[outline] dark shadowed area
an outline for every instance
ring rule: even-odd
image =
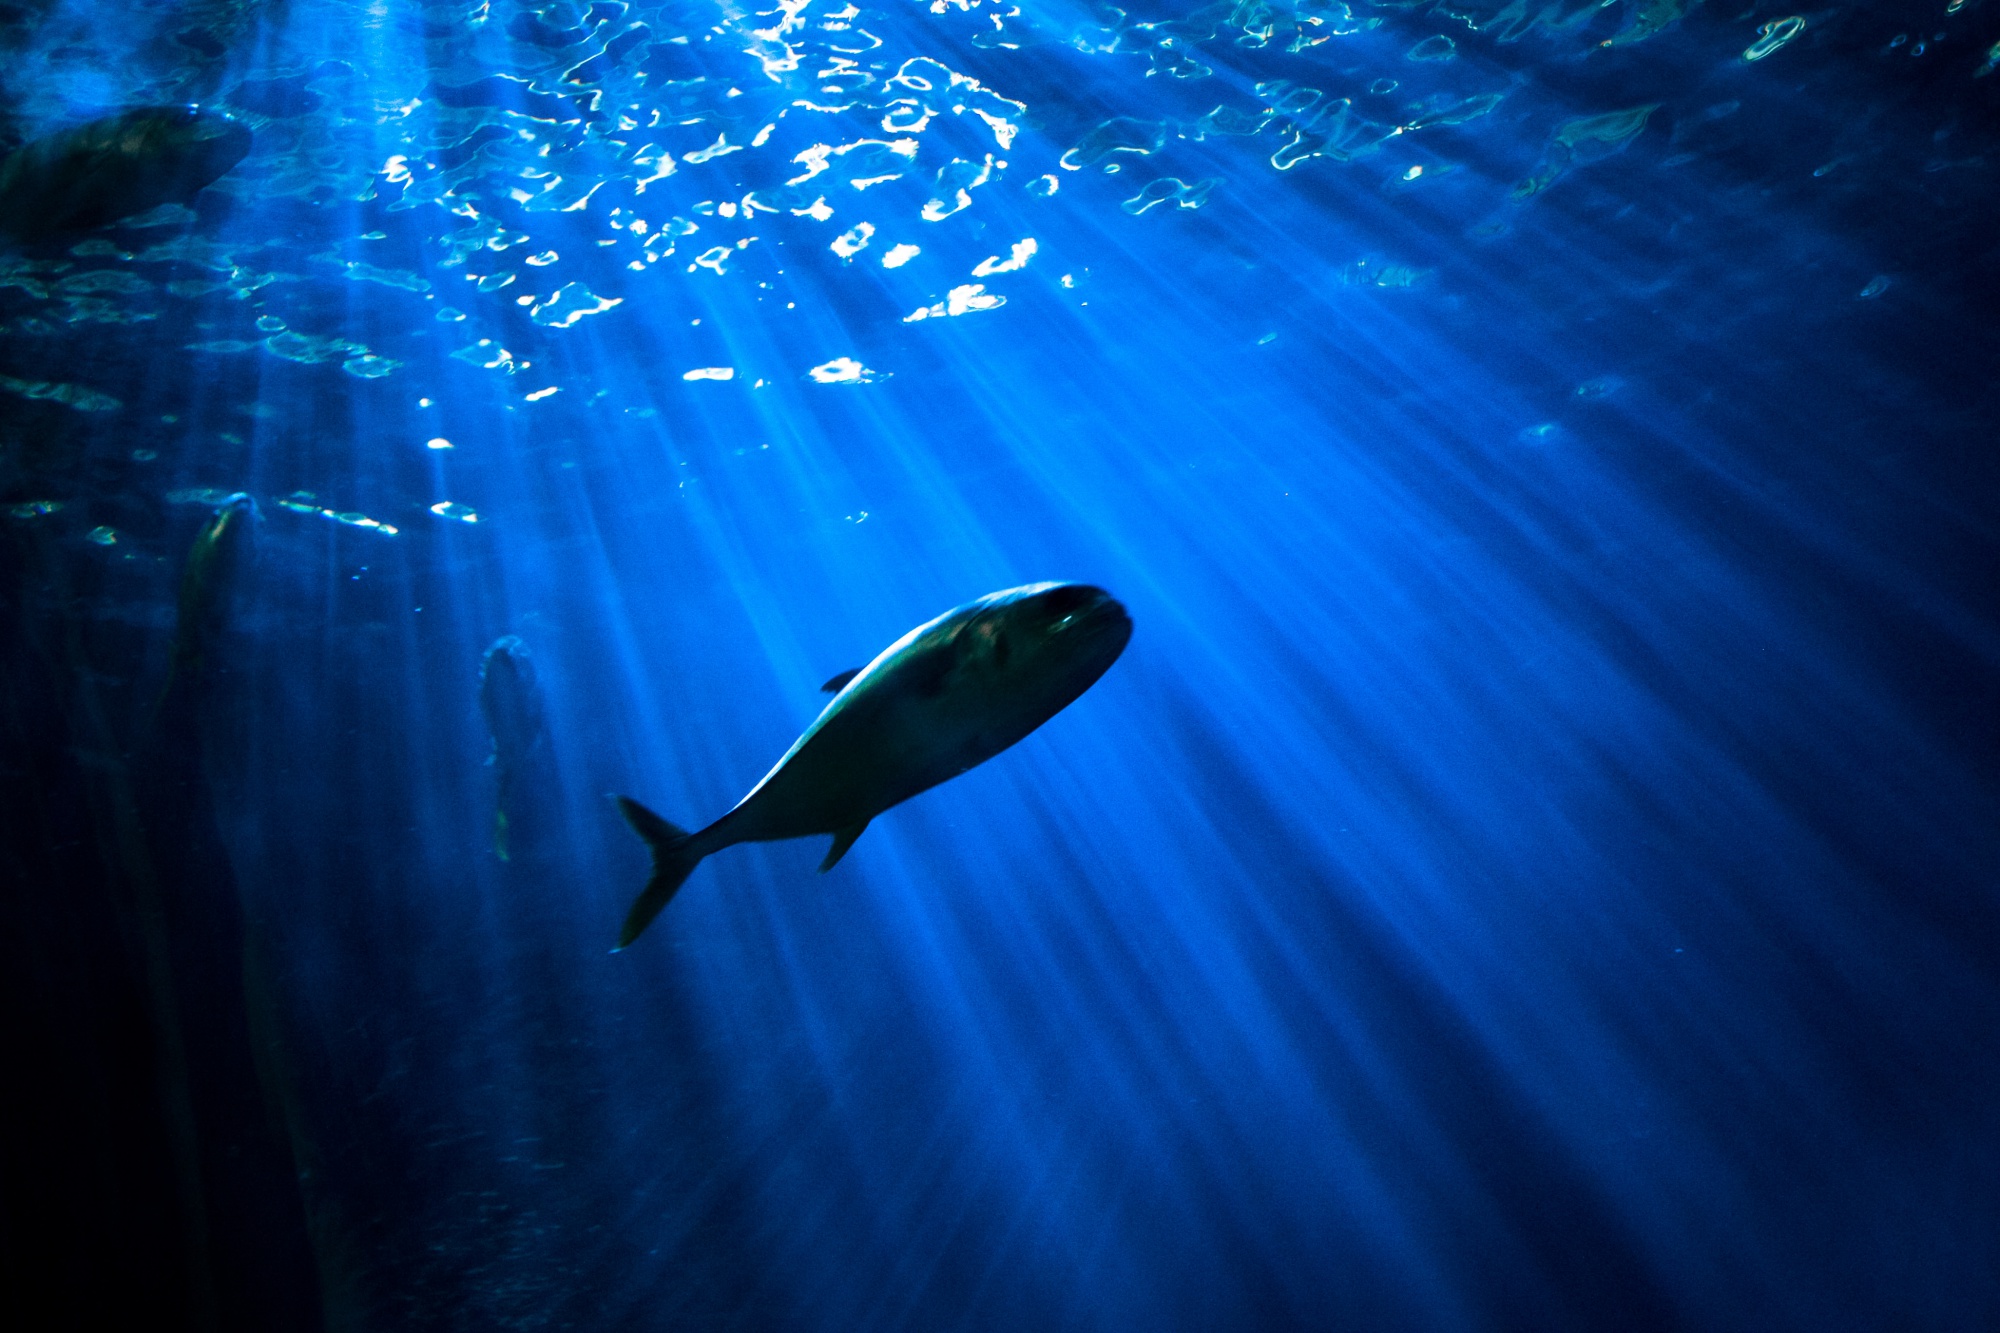
[[[1130,6],[952,0],[252,3],[1,2],[0,363],[0,984],[11,1129],[0,1155],[0,1323],[170,1330],[1621,1330],[1988,1330],[2000,1326],[2000,282],[2000,11],[1988,0],[1794,10],[1762,0],[1137,0]],[[1135,629],[1103,678],[1011,749],[881,814],[826,875],[824,837],[716,848],[629,949],[611,952],[650,864],[613,794],[693,831],[726,814],[827,706],[826,684],[953,606],[1044,579],[1108,589]]]

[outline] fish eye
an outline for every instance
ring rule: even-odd
[[[1043,606],[1050,615],[1060,617],[1065,621],[1084,611],[1102,596],[1096,589],[1083,585],[1071,584],[1052,589],[1044,595]]]

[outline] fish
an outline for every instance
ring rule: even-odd
[[[695,833],[684,832],[628,796],[615,798],[626,821],[652,851],[652,874],[622,924],[617,950],[630,946],[664,908],[701,859],[736,844],[831,834],[833,841],[818,870],[831,871],[877,815],[1009,749],[1083,694],[1113,665],[1130,641],[1133,625],[1127,610],[1102,588],[1080,583],[1038,583],[999,591],[971,601],[909,631],[862,668],[838,674],[821,687],[835,697],[761,781],[725,815]]]
[[[514,807],[516,782],[539,751],[544,738],[544,712],[532,660],[524,642],[513,634],[497,639],[486,652],[481,662],[480,706],[493,741],[489,762],[495,769],[497,790],[492,848],[499,860],[509,861],[510,810]]]
[[[227,625],[245,569],[254,557],[254,526],[259,514],[253,497],[241,492],[225,497],[198,533],[183,567],[178,596],[176,624],[167,679],[159,695],[162,707],[175,692],[197,688],[210,667],[215,648]]]
[[[0,231],[26,244],[100,228],[167,203],[183,203],[234,168],[251,150],[251,129],[226,114],[192,105],[143,106],[47,135],[19,147],[0,162]]]

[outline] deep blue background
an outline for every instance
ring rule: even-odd
[[[1789,45],[1742,58],[1782,7],[1557,6],[1537,26],[1491,3],[1211,8],[1161,46],[1193,5],[802,9],[798,69],[769,72],[743,49],[781,20],[703,3],[527,7],[493,4],[146,9],[71,4],[9,11],[7,91],[20,138],[131,101],[201,98],[251,122],[259,148],[183,218],[16,262],[0,303],[0,374],[113,395],[115,411],[4,397],[7,503],[64,502],[13,516],[21,617],[84,625],[121,726],[140,729],[166,656],[180,556],[216,494],[250,491],[262,513],[202,751],[252,950],[262,1083],[296,1165],[327,1325],[341,1329],[1981,1329],[2000,1325],[2000,681],[1994,444],[1995,19],[1989,3],[1816,10]],[[737,848],[709,861],[634,949],[607,954],[646,861],[605,795],[623,791],[692,828],[726,811],[818,711],[817,684],[959,601],[1049,577],[1106,585],[1136,617],[1133,646],[1097,688],[1014,751],[884,817],[825,879],[817,843]],[[520,773],[510,861],[490,851],[496,781],[478,700],[480,654],[503,633],[527,643],[547,708],[546,746]],[[912,59],[955,71],[915,152],[788,186],[804,149],[874,137]],[[1281,172],[1287,120],[1235,137],[1197,128],[1218,105],[1255,124],[1282,79],[1348,100],[1366,128]],[[621,303],[560,328],[528,314],[569,281]],[[1198,208],[1120,206],[1165,176],[1215,183]],[[988,153],[1008,162],[938,222],[920,211]],[[700,226],[650,265],[630,217]],[[1610,144],[1575,122],[1655,103],[1640,133]],[[144,279],[91,308],[73,276],[98,267]],[[974,281],[1004,307],[907,320]],[[366,345],[342,349],[302,362],[274,328]],[[777,210],[730,220],[694,209],[755,192]],[[1068,168],[1120,116],[1130,150]],[[595,190],[572,212],[536,196],[552,176]],[[843,356],[880,378],[820,384],[807,372]],[[850,260],[829,244],[863,219],[877,231]],[[647,143],[679,162],[640,193]],[[872,80],[818,78],[844,47]],[[971,276],[1033,236],[1025,269]],[[722,274],[692,261],[747,235]]]

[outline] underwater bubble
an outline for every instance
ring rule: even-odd
[[[984,260],[972,270],[972,276],[989,276],[994,274],[1016,271],[1025,268],[1030,260],[1038,251],[1038,242],[1031,236],[1013,244],[1010,250],[1010,257],[1005,261],[1001,261],[998,256],[991,256]]]
[[[263,346],[270,354],[303,364],[315,364],[341,357],[367,354],[368,348],[344,339],[319,337],[292,331],[276,334],[264,340]]]
[[[1624,381],[1618,376],[1607,375],[1594,378],[1577,385],[1574,391],[1575,396],[1585,399],[1592,399],[1606,397],[1623,387]]]
[[[1411,289],[1429,277],[1429,271],[1405,264],[1368,258],[1364,258],[1338,271],[1337,278],[1341,285],[1351,287],[1367,287],[1379,289]]]
[[[684,381],[726,381],[734,379],[735,373],[734,367],[707,367],[694,369],[684,372],[682,377]]]
[[[687,272],[694,273],[699,268],[708,268],[719,276],[726,276],[726,261],[733,256],[734,252],[731,247],[718,245],[705,251],[687,266]]]
[[[156,319],[157,315],[151,312],[134,312],[122,309],[106,299],[99,297],[69,295],[62,310],[54,312],[54,317],[69,323],[136,323]]]
[[[524,400],[530,402],[537,402],[553,396],[560,391],[560,386],[551,386],[525,394]]]
[[[502,289],[516,280],[516,274],[511,271],[502,271],[496,273],[476,278],[476,289],[484,294]],[[476,275],[467,275],[469,279]]]
[[[535,323],[551,328],[570,328],[583,318],[608,311],[623,303],[623,298],[601,298],[582,282],[573,282],[564,285],[531,310],[530,317]]]
[[[440,322],[461,322],[467,317],[464,313],[453,307],[448,306],[440,308],[436,313],[435,319]]]
[[[351,511],[337,512],[330,510],[320,510],[322,516],[343,525],[376,531],[383,535],[393,536],[398,534],[398,529],[392,525],[358,512]]]
[[[1162,177],[1149,183],[1136,196],[1121,203],[1122,210],[1135,216],[1142,214],[1159,204],[1171,202],[1179,209],[1194,209],[1202,206],[1213,189],[1223,181],[1220,177],[1207,178],[1191,183],[1186,183],[1175,177]]]
[[[1658,34],[1677,22],[1685,13],[1699,4],[1701,0],[1654,0],[1639,10],[1629,25],[1600,44],[1602,48],[1614,48],[1638,43]],[[1551,8],[1543,10],[1535,19],[1521,25],[1521,32],[1538,23],[1554,28],[1559,10]]]
[[[1157,151],[1165,144],[1169,127],[1165,121],[1151,121],[1126,117],[1114,117],[1099,124],[1059,158],[1059,166],[1069,170],[1077,170],[1096,164],[1112,154],[1123,153],[1146,155]]]
[[[403,363],[393,359],[373,354],[365,354],[346,360],[342,366],[343,371],[358,378],[371,379],[384,377],[399,368]]]
[[[922,252],[920,247],[914,244],[903,243],[893,247],[881,258],[883,267],[892,269],[901,267]]]
[[[970,207],[972,201],[969,191],[986,183],[994,167],[994,158],[988,153],[979,164],[956,158],[937,173],[933,197],[921,208],[920,215],[925,221],[938,222]]]
[[[726,134],[719,135],[717,142],[708,148],[684,154],[682,159],[684,163],[698,165],[728,154],[744,151],[747,145],[739,144],[729,144]]]
[[[426,442],[426,449],[437,451],[450,450],[455,447],[449,439],[442,437],[435,437]]]
[[[474,344],[448,354],[454,359],[462,360],[486,369],[500,369],[509,374],[515,373],[516,363],[510,352],[490,339],[481,339]]]
[[[1742,53],[1742,59],[1752,62],[1764,59],[1797,37],[1808,24],[1804,17],[1796,15],[1766,22],[1759,27],[1759,39]]]
[[[875,230],[873,224],[863,221],[838,237],[828,247],[844,260],[848,260],[867,246]]]
[[[388,269],[358,261],[343,261],[333,258],[331,262],[340,263],[348,280],[365,281],[413,292],[428,292],[432,285],[429,280],[409,271]]]
[[[1446,97],[1430,98],[1426,108],[1401,129],[1406,134],[1434,126],[1451,126],[1460,125],[1490,114],[1504,101],[1504,94],[1490,93],[1467,98],[1461,101]]]
[[[1543,191],[1576,166],[1588,164],[1624,150],[1630,141],[1642,133],[1652,112],[1658,109],[1659,103],[1650,103],[1601,115],[1574,119],[1561,124],[1551,137],[1543,158],[1534,175],[1516,185],[1511,192],[1514,198],[1521,199]]]
[[[1052,174],[1044,174],[1028,184],[1026,188],[1028,194],[1037,197],[1047,197],[1056,193],[1060,187],[1060,180]]]
[[[59,500],[31,500],[10,505],[6,508],[9,516],[19,519],[30,519],[57,512],[64,507],[64,502]]]
[[[1414,61],[1447,61],[1456,57],[1456,44],[1451,38],[1440,34],[1429,37],[1419,42],[1406,53],[1405,58]]]
[[[820,384],[845,384],[874,382],[887,376],[871,370],[855,359],[841,356],[807,371],[808,377]]]
[[[445,519],[467,523],[475,523],[480,521],[477,512],[467,506],[453,502],[441,501],[430,506],[430,512]]]
[[[62,403],[78,411],[93,412],[118,410],[122,405],[120,400],[79,385],[58,382],[27,381],[0,374],[0,390],[33,400],[44,400]]]
[[[1006,298],[1001,295],[987,293],[983,284],[966,284],[951,289],[945,301],[919,309],[903,319],[905,323],[917,322],[929,318],[955,317],[968,313],[998,309],[1006,304]]]
[[[267,333],[276,333],[284,331],[287,327],[284,320],[275,316],[266,315],[259,317],[256,321],[256,328]]]
[[[96,526],[86,535],[86,539],[95,544],[108,547],[116,544],[119,536],[113,528],[106,526]]]
[[[154,284],[134,274],[122,270],[96,269],[64,277],[54,284],[54,290],[66,294],[136,294],[154,291]]]

